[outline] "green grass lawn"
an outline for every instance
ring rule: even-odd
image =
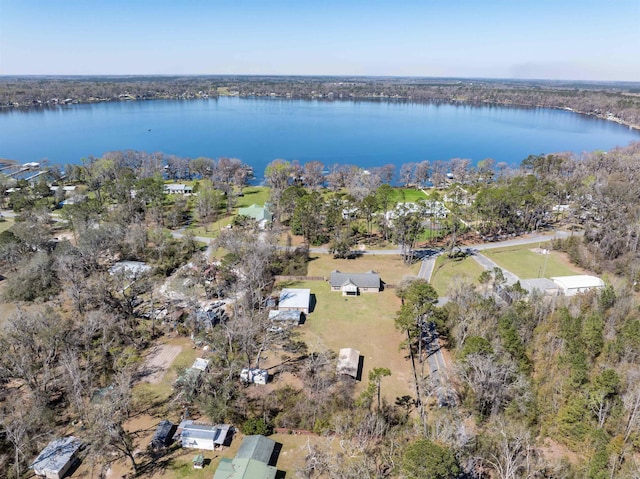
[[[236,200],[236,207],[238,208],[251,206],[252,204],[256,204],[262,206],[267,202],[269,195],[270,188],[262,186],[253,186],[242,189],[244,196],[238,197]]]
[[[0,233],[10,229],[13,226],[14,222],[12,218],[4,218],[3,221],[0,221]]]
[[[427,197],[422,191],[418,189],[408,188],[394,188],[393,190],[394,194],[392,200],[399,203],[402,202],[415,202],[421,199],[427,199]]]
[[[555,251],[551,251],[550,254],[541,254],[531,251],[539,246],[537,245],[519,245],[521,246],[508,247],[485,250],[482,253],[501,267],[513,273],[522,279],[543,277],[548,278],[555,276],[564,276],[569,275],[582,274],[579,268],[571,265],[565,254]],[[542,249],[546,245],[542,243]]]
[[[216,238],[224,228],[228,225],[232,223],[234,216],[227,216],[229,217],[224,217],[214,222],[205,225],[193,224],[186,229],[191,232],[196,236],[200,236],[210,238]]]
[[[315,309],[309,314],[305,323],[301,328],[303,338],[311,350],[328,349],[338,353],[341,348],[351,347],[357,349],[364,358],[362,381],[357,385],[356,392],[362,391],[368,383],[369,371],[376,367],[388,367],[393,375],[383,380],[382,393],[390,401],[394,401],[396,397],[412,394],[411,366],[404,351],[399,351],[399,346],[403,339],[403,335],[395,329],[394,321],[396,313],[400,306],[400,301],[395,295],[394,290],[388,289],[380,293],[368,293],[355,297],[345,297],[339,292],[331,292],[328,283],[323,281],[295,282],[291,287],[310,288],[316,299]]]
[[[437,258],[436,263],[431,280],[431,284],[437,292],[439,296],[446,296],[449,288],[452,283],[464,280],[473,284],[479,284],[478,278],[484,269],[473,259],[469,257],[462,259],[449,259],[446,255],[442,255]]]

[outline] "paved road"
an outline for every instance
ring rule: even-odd
[[[512,285],[521,279],[519,277],[507,270],[503,268],[501,268],[493,261],[480,253],[474,253],[471,257],[477,262],[486,270],[492,271],[495,268],[499,268],[501,269],[506,280],[506,285]]]

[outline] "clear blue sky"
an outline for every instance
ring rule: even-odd
[[[640,0],[317,0],[201,0],[0,0],[0,75],[35,74],[287,74],[440,76],[640,81]]]

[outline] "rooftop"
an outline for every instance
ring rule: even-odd
[[[279,300],[279,308],[289,308],[304,309],[309,308],[310,300],[310,289],[303,289],[287,288],[282,290]]]
[[[244,438],[236,455],[236,459],[251,459],[262,462],[266,464],[270,463],[276,444],[276,442],[262,435],[251,435]]]
[[[566,276],[552,277],[551,279],[558,285],[565,289],[590,288],[595,288],[604,287],[605,285],[604,281],[597,277],[588,275],[574,275],[572,276]]]
[[[380,288],[380,275],[373,271],[362,273],[344,273],[334,269],[331,273],[329,282],[332,287],[340,287],[350,282],[360,288]]]
[[[56,473],[65,467],[81,446],[81,442],[73,436],[68,436],[63,438],[59,438],[52,441],[47,445],[33,462],[30,467],[38,471],[50,471]]]

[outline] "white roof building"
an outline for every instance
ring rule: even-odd
[[[281,291],[278,307],[279,311],[297,310],[307,314],[309,313],[311,294],[309,289],[286,288]]]
[[[352,348],[341,348],[339,354],[337,368],[337,374],[341,374],[348,375],[356,379],[358,378],[360,357],[360,351]]]
[[[565,296],[571,296],[589,291],[593,289],[597,289],[604,288],[605,284],[603,280],[597,277],[588,275],[574,275],[572,276],[566,276],[552,277],[551,280],[556,283]]]
[[[50,442],[42,451],[30,466],[34,471],[36,475],[43,476],[49,479],[61,479],[73,464],[75,460],[77,451],[79,450],[82,444],[78,439],[72,436],[56,439]]]

